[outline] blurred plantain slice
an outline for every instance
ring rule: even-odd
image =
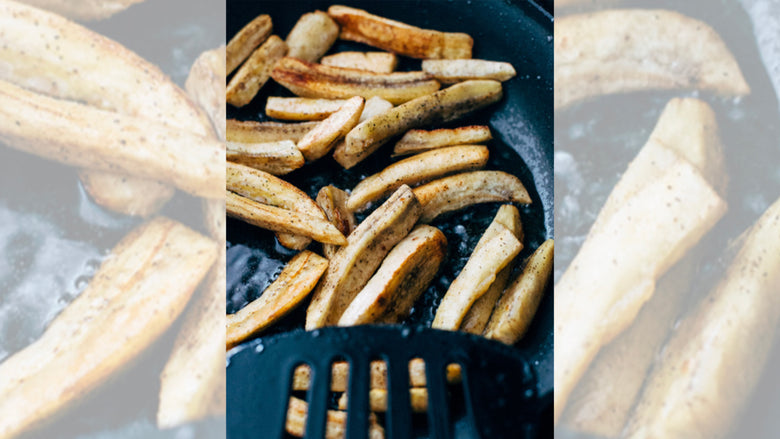
[[[57,15],[8,0],[2,0],[0,6],[0,57],[8,68],[0,69],[0,78],[33,91],[57,98],[70,100],[125,115],[142,117],[201,135],[214,135],[208,119],[186,94],[155,66],[118,43]],[[85,188],[94,201],[107,208],[124,214],[150,216],[170,199],[175,191],[153,178],[146,180],[113,170],[102,171],[84,170],[79,174],[84,178]],[[91,7],[97,12],[113,8],[120,9],[132,2],[118,1],[113,3],[76,1],[71,2],[38,0],[35,5],[63,12],[88,11]]]
[[[610,10],[586,14],[565,16],[555,21],[554,44],[555,55],[554,78],[554,106],[556,110],[565,108],[575,103],[600,95],[657,89],[696,89],[710,91],[723,96],[743,96],[750,93],[750,87],[746,82],[735,59],[717,33],[706,24],[671,10]]]
[[[749,231],[739,252],[718,285],[683,320],[668,342],[651,374],[626,428],[624,437],[634,439],[655,437],[682,438],[718,438],[727,436],[756,386],[766,365],[776,334],[777,325],[780,318],[780,301],[778,295],[780,284],[780,199],[768,208]]]
[[[136,228],[117,244],[83,292],[59,314],[37,341],[5,360],[0,366],[0,438],[11,438],[42,422],[102,384],[146,349],[173,323],[217,258],[217,250],[215,242],[174,221],[159,217]]]

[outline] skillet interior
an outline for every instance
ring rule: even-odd
[[[294,2],[233,0],[228,3],[228,39],[253,17],[264,12],[272,16],[275,34],[285,37],[301,14],[317,9],[326,10],[333,3],[359,7],[373,13],[425,28],[469,33],[475,39],[474,56],[478,58],[512,62],[519,76],[503,84],[505,96],[501,102],[449,126],[472,124],[490,124],[495,139],[489,143],[491,157],[487,168],[504,170],[519,176],[532,195],[533,205],[520,209],[526,236],[523,258],[553,234],[552,211],[552,19],[541,8],[529,2],[481,1],[396,1],[370,2],[298,1]],[[293,254],[277,245],[272,234],[236,220],[228,219],[228,261],[227,312],[234,312],[259,295]],[[434,223],[448,237],[448,256],[437,281],[425,292],[404,324],[415,325],[430,325],[437,305],[451,281],[463,266],[484,229],[493,218],[499,203],[473,208],[441,218]],[[328,156],[285,177],[313,197],[321,186],[333,184],[342,189],[351,189],[361,179],[380,170],[390,162],[390,148],[384,147],[379,152],[351,170],[345,171]],[[538,375],[540,393],[552,392],[552,289],[547,293],[528,336],[516,346],[529,360]],[[251,105],[238,109],[228,106],[228,117],[243,120],[264,120],[264,101],[267,96],[291,96],[290,92],[270,81]],[[262,336],[302,330],[307,302]],[[332,51],[372,49],[356,43],[337,41]],[[419,61],[403,58],[398,70],[419,70]]]

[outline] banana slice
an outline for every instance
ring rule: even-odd
[[[329,7],[328,12],[341,26],[340,38],[370,45],[385,50],[414,58],[429,59],[450,59],[471,58],[473,39],[466,33],[448,33],[418,28],[407,24],[370,14],[363,10],[339,5]]]
[[[420,215],[421,208],[411,189],[404,184],[390,198],[363,221],[347,238],[348,244],[336,253],[324,277],[317,288],[307,312],[305,328],[309,330],[325,326],[335,325],[347,307],[368,281],[392,247],[404,238],[413,227]]]
[[[512,202],[529,205],[532,201],[526,189],[520,180],[513,175],[500,171],[474,171],[455,175],[439,179],[418,187],[413,190],[423,206],[423,214],[419,221],[429,223],[442,214],[462,209],[471,205],[490,202]]]
[[[288,56],[310,62],[317,62],[330,48],[338,38],[339,32],[339,27],[327,13],[320,11],[303,14],[290,32],[285,42],[289,49]]]
[[[323,65],[368,71],[376,73],[389,73],[394,72],[398,62],[398,58],[395,54],[386,52],[341,52],[321,58],[321,62]]]
[[[227,349],[232,348],[250,337],[264,330],[294,309],[313,289],[328,266],[328,261],[315,253],[308,251],[303,251],[291,259],[277,278],[262,294],[259,298],[250,303],[236,313],[227,316],[227,334],[226,343]]]
[[[376,96],[380,97],[394,104],[399,104],[439,90],[440,84],[428,74],[423,72],[399,72],[383,74],[311,63],[296,58],[286,57],[278,62],[270,75],[274,80],[298,96],[313,98],[343,99],[355,96],[361,96],[367,99]]]
[[[390,251],[375,274],[355,297],[338,320],[338,326],[350,326],[375,323],[381,319],[386,322],[390,320],[399,321],[408,315],[414,303],[422,292],[427,288],[437,273],[446,253],[447,241],[443,233],[435,227],[420,225],[411,232]]]
[[[508,283],[510,277],[515,265],[513,260],[495,276],[496,278],[484,295],[477,299],[465,315],[459,329],[465,332],[481,335],[490,319],[496,304]],[[480,239],[475,249],[482,247],[500,230],[496,225],[501,225],[512,232],[522,245],[524,238],[522,226],[518,209],[512,205],[503,205],[499,209],[492,223]]]
[[[477,169],[485,166],[489,157],[489,152],[486,146],[478,145],[463,145],[443,148],[419,154],[392,164],[380,172],[364,179],[354,188],[347,202],[347,208],[353,211],[364,210],[370,202],[375,201],[391,193],[400,186],[405,184],[412,185],[456,172]]]
[[[446,146],[470,144],[479,144],[484,143],[492,139],[492,135],[488,126],[473,125],[449,129],[423,130],[415,129],[407,131],[401,139],[394,146],[393,156],[398,156],[418,153]]]
[[[264,43],[271,34],[273,26],[271,17],[266,14],[262,14],[252,20],[230,39],[226,47],[226,75],[230,74],[248,58],[257,47]]]
[[[500,100],[502,96],[501,82],[489,80],[476,80],[459,83],[440,91],[423,96],[391,109],[359,124],[346,135],[346,142],[342,148],[337,147],[334,153],[334,159],[347,169],[352,167],[369,156],[392,137],[421,126],[452,121]]]
[[[253,225],[276,232],[307,236],[319,242],[328,244],[345,245],[347,242],[343,235],[328,220],[293,211],[260,203],[234,193],[227,190],[226,195],[226,207],[228,216],[236,218]]]
[[[226,158],[230,162],[241,164],[270,173],[274,175],[284,175],[304,166],[305,160],[300,151],[292,141],[288,140],[282,140],[263,143],[244,143],[228,141],[227,146]]]
[[[582,100],[601,95],[653,89],[681,89],[692,88],[711,91],[724,96],[743,96],[749,94],[750,90],[735,59],[717,33],[705,23],[669,10],[611,10],[587,14],[565,16],[555,21],[554,49],[555,53],[554,78],[554,109],[562,109]]]
[[[294,143],[298,142],[305,134],[318,125],[317,121],[293,123],[271,122],[241,121],[233,119],[226,120],[226,137],[228,142],[243,143],[268,143],[288,140]]]

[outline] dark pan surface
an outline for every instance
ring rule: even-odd
[[[527,240],[522,257],[527,256],[547,238],[553,236],[552,115],[552,18],[532,2],[480,1],[351,1],[341,2],[319,1],[233,1],[228,2],[227,36],[231,36],[257,14],[266,13],[272,16],[275,34],[285,37],[301,14],[317,9],[326,10],[333,3],[363,8],[373,13],[425,28],[469,33],[475,39],[474,58],[512,62],[519,76],[503,84],[505,96],[501,102],[460,121],[447,125],[489,124],[495,139],[488,143],[492,155],[487,168],[504,170],[519,176],[532,195],[533,205],[520,209]],[[235,220],[228,220],[228,261],[227,312],[234,312],[259,296],[293,254],[277,245],[272,234]],[[437,305],[452,280],[464,265],[481,234],[492,219],[499,205],[495,203],[471,208],[439,219],[434,223],[448,238],[448,257],[437,281],[425,292],[404,325],[430,325]],[[286,178],[314,198],[322,185],[333,184],[342,189],[350,189],[363,178],[380,170],[390,163],[390,149],[386,146],[373,156],[351,170],[345,171],[329,157],[292,173]],[[538,388],[542,394],[552,392],[553,343],[552,324],[552,289],[547,293],[529,334],[515,347],[526,357],[539,378]],[[268,83],[253,103],[241,109],[228,106],[228,117],[243,120],[264,120],[264,101],[267,96],[292,96],[289,92],[275,83]],[[302,330],[307,302],[262,336],[264,338],[283,332]],[[339,40],[331,51],[356,50],[372,50],[367,46]],[[398,70],[419,70],[419,61],[403,58]]]
[[[555,160],[556,224],[558,231],[555,274],[556,281],[575,255],[610,192],[630,162],[647,140],[663,108],[670,99],[677,96],[696,96],[708,102],[716,112],[730,180],[727,200],[730,210],[697,249],[701,254],[720,255],[730,241],[751,225],[780,194],[780,174],[778,170],[780,139],[778,101],[759,55],[749,18],[739,3],[732,0],[679,2],[634,0],[623,3],[628,7],[669,8],[704,21],[713,27],[733,52],[752,90],[752,94],[740,100],[718,98],[705,93],[685,92],[652,92],[606,97],[573,107],[555,116]],[[766,367],[765,377],[759,384],[753,401],[749,403],[743,419],[738,425],[733,437],[775,438],[780,427],[776,414],[780,408],[780,391],[776,377],[780,364],[780,344],[776,344]],[[707,260],[700,265],[690,295],[693,302],[718,281],[727,266],[721,260]],[[555,435],[565,438],[585,438],[557,430]]]
[[[0,144],[0,298],[0,361],[36,340],[54,317],[82,291],[108,252],[140,220],[110,213],[91,202],[83,192],[74,169],[15,151]],[[224,420],[213,420],[168,431],[157,431],[155,424],[160,373],[168,357],[179,325],[175,326],[126,370],[62,417],[23,437],[28,438],[153,438],[186,437],[195,433],[215,438],[224,436]],[[192,63],[202,51],[217,47],[224,42],[224,8],[209,1],[168,0],[143,2],[105,21],[86,24],[90,28],[120,42],[158,66],[178,84],[183,85]],[[161,213],[201,230],[200,201],[179,193]]]

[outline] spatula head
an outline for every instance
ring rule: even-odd
[[[363,326],[350,328],[326,328],[309,332],[300,331],[252,341],[237,348],[229,355],[227,370],[227,432],[230,439],[262,437],[272,439],[282,439],[294,368],[307,363],[312,371],[308,397],[307,438],[324,438],[325,418],[329,400],[331,363],[343,359],[350,363],[348,398],[347,439],[365,438],[368,430],[369,368],[372,360],[385,360],[388,365],[388,408],[385,425],[387,439],[413,438],[409,392],[408,362],[414,358],[424,359],[428,398],[428,438],[533,438],[543,426],[540,414],[547,404],[540,399],[533,371],[515,348],[468,334],[421,328],[411,329],[398,326]],[[453,363],[460,364],[462,381],[462,401],[447,383],[446,366]]]

